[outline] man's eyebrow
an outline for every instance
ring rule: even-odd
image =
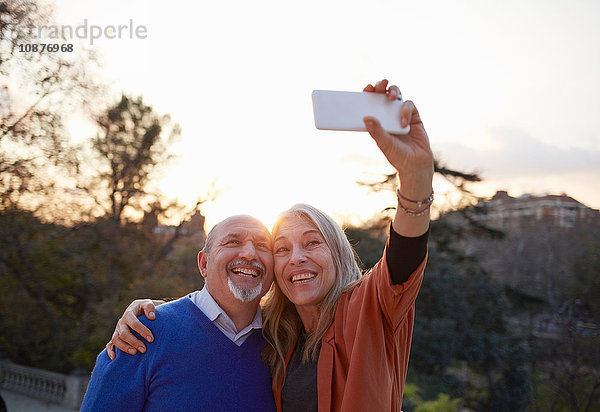
[[[233,239],[238,239],[244,236],[242,235],[244,234],[237,232],[233,232],[227,234],[223,236],[222,240]],[[264,234],[260,234],[256,235],[253,235],[252,238],[256,241],[263,241],[270,242],[271,238],[269,234],[269,236]]]
[[[227,239],[235,238],[236,239],[240,237],[241,235],[240,233],[236,232],[231,232],[233,233],[229,233],[224,236],[223,237],[224,240]]]

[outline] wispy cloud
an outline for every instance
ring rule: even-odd
[[[600,150],[593,148],[568,147],[564,148],[551,145],[535,138],[521,131],[506,129],[496,129],[491,131],[492,143],[487,147],[470,147],[462,143],[443,143],[434,147],[437,156],[444,161],[451,167],[478,171],[485,177],[535,176],[585,172],[589,173],[600,174]],[[576,136],[565,136],[566,142]]]

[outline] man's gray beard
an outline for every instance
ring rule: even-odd
[[[233,283],[230,277],[228,277],[228,285],[230,290],[236,299],[244,303],[251,301],[257,298],[260,294],[262,290],[262,280],[255,288],[243,288],[238,286]]]

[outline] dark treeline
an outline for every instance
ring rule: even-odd
[[[157,255],[169,240],[155,237],[142,224],[124,223],[115,228],[111,222],[105,219],[70,227],[42,222],[29,212],[12,210],[0,212],[0,236],[3,240],[0,255],[0,280],[3,289],[0,305],[0,344],[10,359],[21,364],[68,373],[79,367],[89,371],[97,354],[110,336],[117,316],[133,298],[141,296],[177,296],[199,287],[200,281],[195,271],[194,251],[180,250],[181,256],[173,255],[157,260]]]

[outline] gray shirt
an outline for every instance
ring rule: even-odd
[[[302,329],[287,367],[282,389],[282,410],[286,412],[317,412],[318,408],[317,395],[317,360],[306,363],[302,363],[302,355],[308,334]],[[288,384],[288,382],[293,382],[293,384]]]

